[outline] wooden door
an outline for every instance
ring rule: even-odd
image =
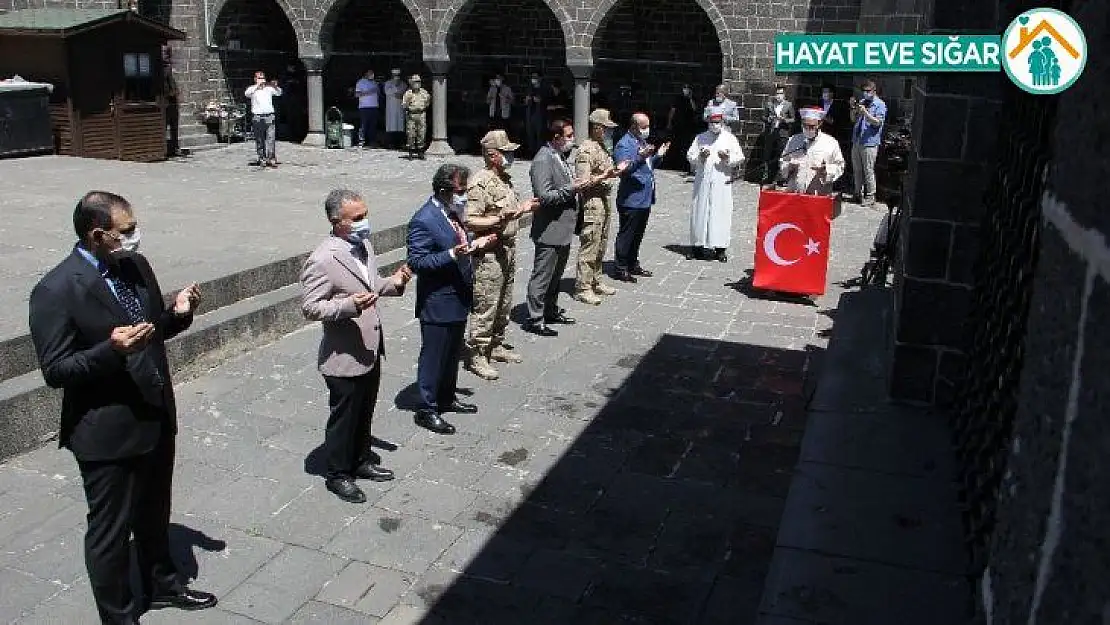
[[[117,55],[106,42],[93,42],[81,40],[70,49],[72,90],[75,112],[79,122],[76,134],[79,139],[79,145],[74,155],[91,158],[119,159],[120,151],[116,105],[121,73],[120,62],[114,59]]]
[[[165,112],[160,54],[160,49],[145,41],[136,41],[123,46],[124,83],[116,107],[116,116],[120,148],[120,159],[129,161],[150,162],[165,160],[167,153]]]

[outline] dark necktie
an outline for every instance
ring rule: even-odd
[[[137,324],[145,321],[145,317],[142,304],[135,288],[129,283],[124,281],[114,272],[109,272],[104,276],[112,286],[115,291],[117,298],[123,307],[128,317],[132,324]]]
[[[455,233],[457,242],[464,245],[468,243],[465,231],[458,222],[457,217],[452,213],[448,213],[448,219]]]
[[[351,251],[353,256],[364,264],[368,263],[368,253],[364,245],[360,244],[352,245]]]

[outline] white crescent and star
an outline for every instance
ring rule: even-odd
[[[771,228],[765,236],[763,243],[763,250],[768,259],[775,264],[781,266],[790,266],[802,260],[802,256],[793,260],[786,260],[779,254],[776,248],[777,237],[782,233],[788,230],[795,230],[805,235],[806,233],[796,225],[792,223],[780,223]],[[820,253],[820,243],[807,235],[807,242],[804,246],[807,256]]]

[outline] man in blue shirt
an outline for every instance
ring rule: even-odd
[[[854,97],[850,99],[850,118],[852,122],[852,164],[856,198],[864,206],[873,206],[875,199],[876,182],[875,177],[875,164],[882,135],[882,131],[888,106],[876,95],[876,82],[869,80],[861,85],[862,97],[858,102]]]

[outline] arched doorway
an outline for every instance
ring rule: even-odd
[[[488,128],[489,108],[486,99],[490,86],[489,82],[498,72],[503,75],[505,85],[511,88],[515,95],[511,118],[508,125],[510,136],[523,143],[525,113],[523,103],[533,71],[543,78],[544,88],[551,84],[558,84],[562,93],[570,103],[564,116],[573,117],[573,77],[566,67],[566,46],[562,28],[556,16],[543,0],[523,0],[513,5],[510,13],[502,3],[475,0],[462,10],[450,28],[447,41],[451,64],[448,80],[448,134],[452,147],[459,152],[478,153],[478,141]]]
[[[602,20],[594,39],[593,52],[595,63],[594,81],[606,95],[616,121],[623,127],[633,111],[642,110],[653,117],[653,127],[664,130],[671,106],[679,95],[683,84],[691,84],[695,103],[701,108],[712,95],[714,87],[721,82],[723,74],[721,46],[716,28],[696,0],[620,0]],[[679,151],[684,155],[685,146],[675,144],[675,159],[669,159],[672,165],[680,166]],[[678,143],[689,141],[692,137],[675,137]]]
[[[243,92],[253,81],[254,71],[265,71],[267,78],[277,78],[284,94],[275,100],[278,139],[299,142],[307,135],[307,91],[304,68],[298,57],[295,31],[281,8],[272,0],[228,0],[221,10],[213,26],[212,39],[218,50],[228,97],[237,104],[246,102]]]
[[[337,107],[343,112],[344,120],[358,126],[358,106],[353,87],[368,69],[373,69],[378,82],[389,80],[391,68],[400,68],[405,79],[416,73],[421,73],[430,90],[430,75],[421,59],[422,45],[419,28],[408,8],[399,0],[377,0],[366,2],[340,0],[333,7],[325,19],[321,31],[321,46],[328,59],[323,73],[324,87],[324,108]],[[385,100],[380,103],[379,130],[384,130]]]

